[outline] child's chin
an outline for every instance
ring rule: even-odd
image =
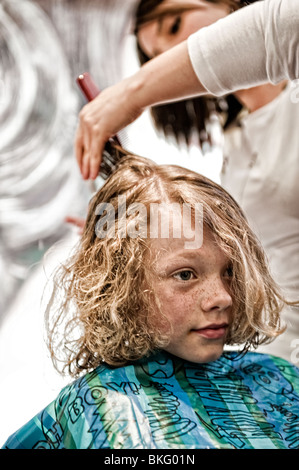
[[[199,363],[207,363],[215,361],[220,358],[223,352],[223,348],[219,348],[219,350],[211,352],[207,352],[206,354],[197,354],[199,355],[193,354],[188,354],[182,359],[184,359],[190,362]]]

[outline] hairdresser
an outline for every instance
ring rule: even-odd
[[[140,56],[157,57],[147,63],[133,76],[106,90],[97,99],[82,110],[76,141],[77,158],[84,179],[97,177],[103,145],[109,137],[138,117],[146,107],[158,104],[207,94],[221,96],[233,91],[238,92],[238,98],[246,98],[247,109],[251,106],[250,100],[261,108],[251,113],[238,149],[235,144],[236,138],[232,136],[233,147],[228,150],[233,159],[225,164],[221,181],[243,207],[257,231],[266,249],[279,283],[289,296],[298,297],[299,285],[298,261],[299,243],[299,216],[297,208],[296,172],[299,168],[297,150],[299,143],[296,136],[294,122],[299,119],[297,108],[291,101],[292,96],[297,98],[289,83],[287,93],[285,79],[296,79],[299,75],[299,57],[298,34],[299,12],[296,0],[270,0],[260,1],[231,13],[240,3],[233,0],[180,2],[175,0],[154,1],[142,0],[137,13],[143,12],[143,23],[139,28],[138,43]],[[296,309],[286,311],[284,319],[288,325],[287,336],[282,335],[282,344],[274,343],[270,352],[292,360],[299,337],[299,315]],[[164,37],[167,26],[173,34]],[[152,15],[148,4],[156,5]],[[259,145],[259,153],[249,145]],[[248,126],[254,129],[253,137],[248,131]],[[183,24],[178,24],[178,18],[184,18]],[[183,3],[184,16],[179,13]],[[168,17],[164,13],[168,7]],[[148,12],[148,22],[144,21]],[[162,52],[177,44],[167,52]],[[249,93],[245,89],[252,88]]]
[[[75,142],[77,160],[83,177],[93,179],[97,177],[103,149],[106,141],[117,132],[137,119],[146,108],[158,104],[210,93],[218,97],[233,91],[268,82],[277,83],[286,78],[293,80],[299,77],[299,12],[297,0],[264,0],[239,10],[206,28],[200,30],[184,41],[144,65],[137,73],[106,89],[94,100],[82,109]]]

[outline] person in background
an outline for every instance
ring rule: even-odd
[[[141,67],[140,72],[109,89],[101,98],[82,110],[76,141],[77,157],[83,177],[96,177],[101,147],[106,139],[120,128],[136,119],[146,107],[171,101],[166,105],[153,108],[154,119],[159,128],[187,141],[195,128],[200,136],[209,136],[205,130],[210,110],[220,109],[225,133],[224,158],[221,178],[223,186],[238,200],[262,242],[270,262],[273,275],[288,297],[296,299],[299,293],[299,216],[297,203],[298,195],[298,134],[294,132],[299,116],[294,84],[288,80],[298,78],[298,15],[295,0],[279,1],[268,0],[252,2],[248,7],[247,2],[228,0],[182,2],[175,0],[154,1],[145,0],[138,3],[135,32],[138,40],[139,56],[142,62],[157,57]],[[299,359],[296,353],[299,342],[299,313],[297,307],[287,307],[282,314],[287,326],[286,333],[265,349],[295,362]],[[193,100],[172,103],[187,97]],[[209,97],[197,97],[208,92]]]

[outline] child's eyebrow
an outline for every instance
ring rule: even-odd
[[[196,256],[201,256],[201,252],[198,250],[184,250],[184,251],[176,253],[176,255],[175,256],[187,258],[194,258]]]
[[[192,259],[201,257],[201,253],[197,250],[190,250],[186,251],[183,251],[175,253],[175,254],[170,252],[168,257],[167,258],[167,262],[173,263],[177,261],[181,261],[183,259]]]

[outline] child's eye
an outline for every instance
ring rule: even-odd
[[[194,275],[192,271],[188,270],[184,270],[174,274],[173,277],[182,281],[188,281],[194,277]]]
[[[181,17],[179,16],[177,17],[176,17],[173,23],[170,28],[169,32],[172,36],[173,35],[177,34],[180,28],[181,22]]]
[[[233,268],[231,265],[227,267],[224,273],[224,277],[230,280],[231,278],[232,280],[233,274]]]

